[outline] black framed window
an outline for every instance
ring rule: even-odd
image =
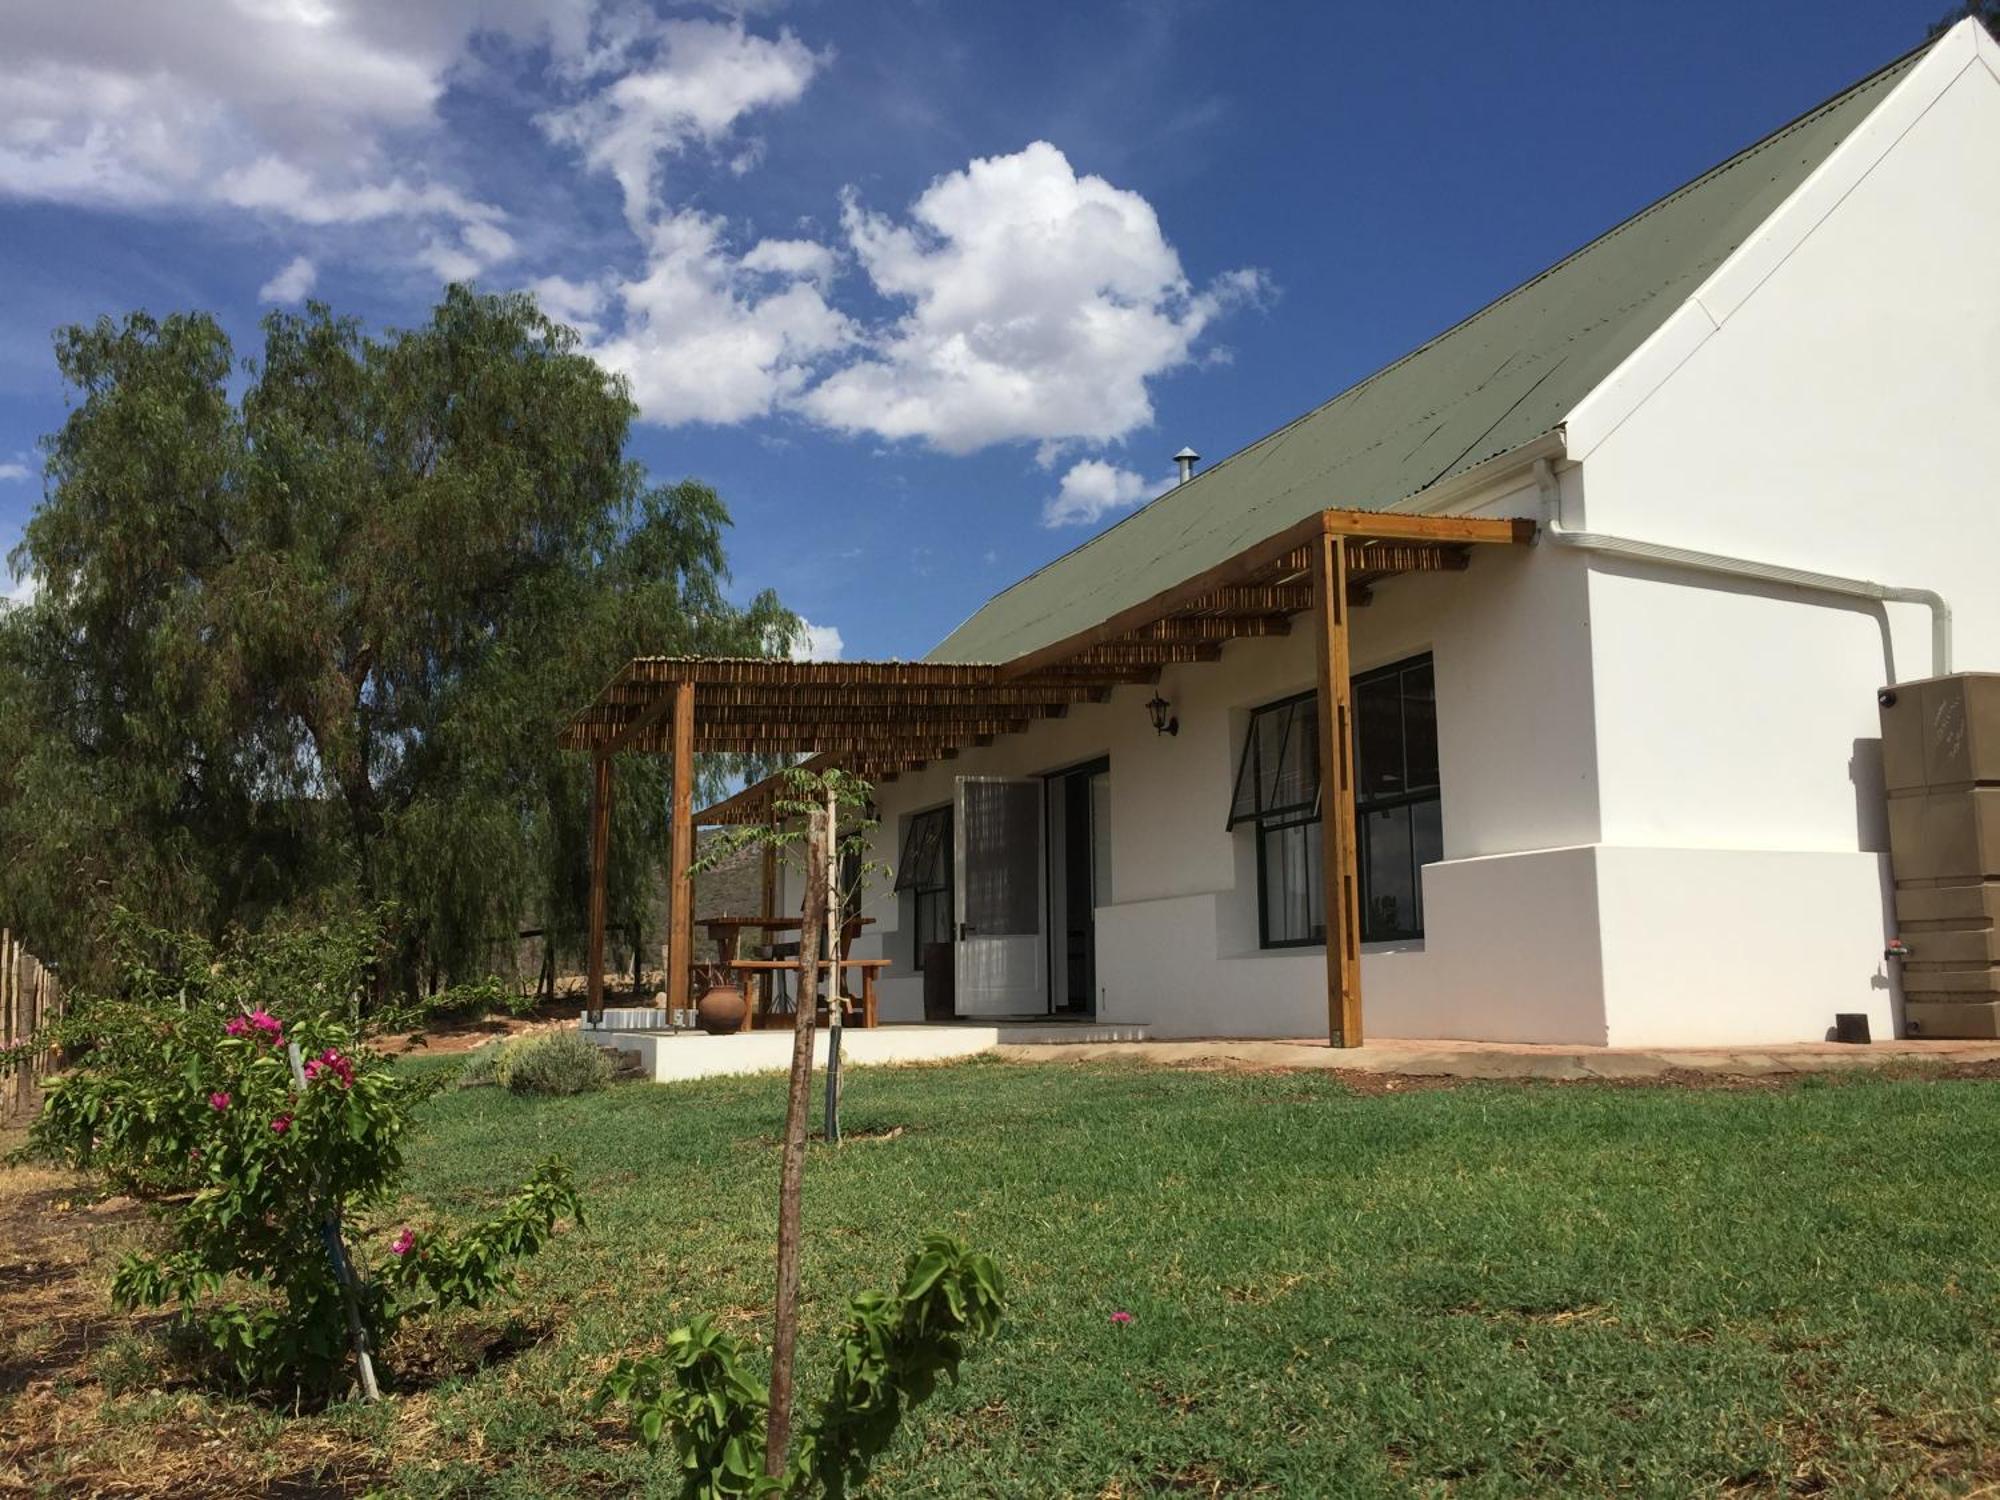
[[[1420,868],[1442,858],[1441,810],[1433,662],[1428,654],[1354,677],[1352,686],[1355,739],[1356,802],[1363,941],[1421,938],[1424,932]]]
[[[1420,868],[1443,857],[1433,661],[1425,655],[1356,676],[1352,682],[1362,940],[1416,939],[1424,934]],[[1261,947],[1276,948],[1324,943],[1322,847],[1316,694],[1308,693],[1254,710],[1232,797],[1229,825],[1255,824]]]
[[[912,904],[912,968],[918,972],[923,970],[926,945],[953,940],[953,847],[951,810],[948,806],[913,815],[906,830],[894,884],[896,891],[910,893]]]
[[[1321,888],[1320,784],[1315,694],[1307,693],[1254,710],[1233,791],[1228,827],[1250,822],[1255,826],[1261,947],[1272,948],[1309,945],[1324,942]]]

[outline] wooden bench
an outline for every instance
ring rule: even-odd
[[[781,972],[803,975],[804,965],[798,958],[773,960],[733,959],[728,961],[728,968],[745,976],[746,980],[761,976],[761,1004],[747,1005],[742,1030],[747,1031],[760,1026],[768,1027],[773,1020],[770,1004],[773,978]],[[861,974],[860,1025],[872,1029],[877,1025],[877,973],[889,966],[890,960],[842,958],[836,966],[841,970],[859,970]],[[836,967],[832,961],[820,961],[821,970]],[[800,993],[794,1003],[804,1003],[807,997]],[[847,1008],[847,997],[842,995],[843,1009]],[[799,989],[804,990],[802,977]]]

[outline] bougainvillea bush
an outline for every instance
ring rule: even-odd
[[[352,1358],[350,1311],[376,1349],[410,1315],[481,1302],[510,1284],[513,1260],[538,1251],[563,1216],[582,1218],[563,1166],[548,1162],[490,1220],[455,1235],[406,1225],[387,1217],[403,1170],[403,1146],[417,1107],[442,1081],[397,1069],[369,1046],[372,1027],[354,1004],[372,942],[364,930],[342,927],[242,941],[221,948],[125,923],[118,930],[120,984],[114,993],[79,998],[61,1040],[76,1063],[51,1085],[32,1139],[46,1153],[155,1200],[168,1232],[165,1253],[129,1255],[117,1270],[112,1294],[122,1307],[167,1305],[236,1379],[261,1387],[329,1388]],[[353,1273],[345,1290],[334,1268],[342,1246]]]

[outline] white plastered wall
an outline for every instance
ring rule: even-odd
[[[1369,949],[1362,964],[1368,1029],[1378,1035],[1602,1041],[1604,1026],[1589,845],[1597,838],[1584,562],[1544,548],[1481,547],[1466,572],[1392,579],[1351,615],[1356,672],[1429,650],[1436,661],[1445,861],[1424,871],[1428,935],[1423,943]],[[1289,638],[1231,642],[1220,662],[1167,668],[1159,688],[1181,720],[1177,737],[1155,735],[1143,705],[1154,689],[1137,687],[879,787],[879,857],[891,864],[909,814],[950,801],[956,776],[1044,774],[1100,756],[1110,757],[1111,903],[1097,909],[1099,1019],[1149,1022],[1157,1035],[1324,1036],[1328,1027],[1323,949],[1259,950],[1252,831],[1225,831],[1228,799],[1251,709],[1315,685],[1310,615],[1299,617]],[[882,991],[886,1020],[919,1020],[922,986],[900,925],[906,904],[883,891],[867,907],[877,921],[862,944],[896,964]],[[1532,485],[1519,484],[1479,508],[1488,515],[1530,514],[1536,501]]]
[[[2000,54],[1976,27],[1962,27],[1935,50],[1622,371],[1571,414],[1565,496],[1569,526],[1944,593],[1956,614],[1956,668],[2000,668],[2000,593],[1991,574],[2000,543],[2000,299],[1990,257],[2000,232]],[[1588,582],[1602,822],[1598,886],[1609,1040],[1616,1045],[1818,1039],[1841,1010],[1867,1012],[1878,1037],[1895,1025],[1892,978],[1884,969],[1886,850],[1875,690],[1887,680],[1931,674],[1930,616],[1920,605],[1875,605],[1596,558]]]

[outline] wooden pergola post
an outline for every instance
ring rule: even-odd
[[[1359,945],[1358,858],[1353,759],[1347,540],[1327,529],[1310,550],[1309,567],[1313,588],[1316,655],[1324,920],[1326,947],[1329,1040],[1334,1046],[1357,1047],[1363,1040]]]
[[[666,987],[669,1010],[684,1010],[690,1002],[693,937],[693,858],[694,700],[695,686],[693,680],[680,680],[673,685],[669,895],[669,959]]]
[[[601,1021],[603,1014],[604,953],[611,809],[613,790],[612,762],[609,753],[594,756],[594,774],[591,809],[590,876],[588,908],[587,1009],[591,1022]]]

